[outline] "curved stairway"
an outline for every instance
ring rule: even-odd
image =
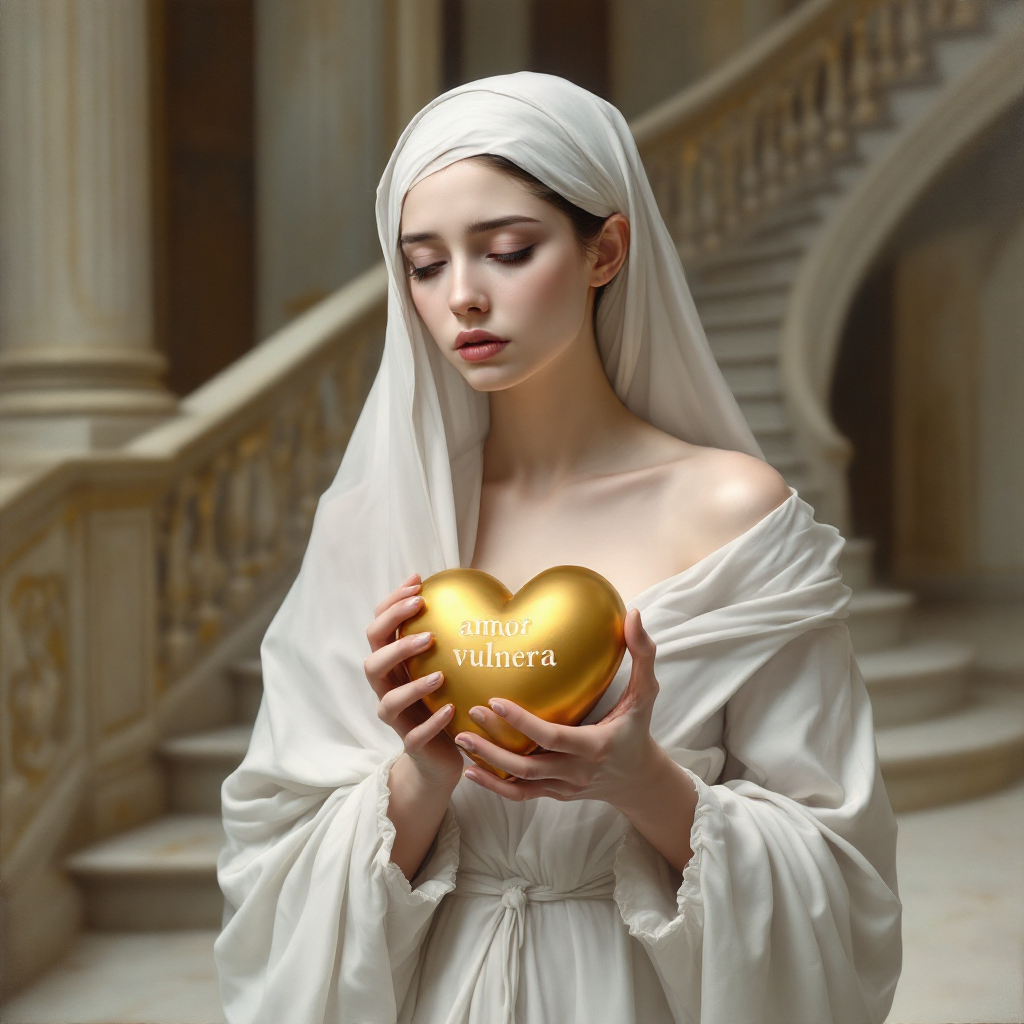
[[[804,150],[794,141],[791,159],[802,159],[789,184],[730,234],[710,215],[726,206],[720,182],[712,193],[718,205],[704,215],[715,231],[701,231],[684,212],[686,190],[679,181],[674,191],[652,174],[685,263],[694,298],[715,356],[769,462],[815,507],[826,488],[804,456],[787,402],[781,371],[781,336],[796,280],[830,218],[864,174],[943,99],[957,79],[972,74],[1000,41],[1024,25],[1024,3],[1008,0],[981,5],[930,4],[914,8],[923,16],[915,44],[915,66],[909,74],[877,74],[870,95],[875,111],[859,123],[854,110],[842,125],[846,141],[829,160],[822,155],[808,170],[807,119],[799,126]],[[853,590],[849,622],[854,648],[871,695],[884,776],[894,809],[904,810],[966,798],[1003,785],[1024,772],[1024,706],[1015,687],[973,685],[969,675],[975,654],[969,646],[952,641],[905,641],[916,598],[912,593],[880,587],[874,582],[871,541],[849,540],[843,562],[844,577]],[[875,3],[874,22],[838,29],[852,32],[851,80],[857,45],[869,30],[881,31],[882,18],[896,5]],[[890,21],[889,59],[905,68],[912,54]],[[885,56],[880,42],[871,53],[880,62]],[[658,167],[658,157],[645,154],[648,163]]]

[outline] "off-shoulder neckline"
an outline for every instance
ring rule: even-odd
[[[678,573],[658,581],[624,602],[627,609],[640,608],[660,592],[671,589],[688,576],[706,565],[709,561],[719,558],[735,547],[739,547],[757,531],[774,518],[784,509],[789,508],[795,500],[800,500],[796,490],[790,487],[790,496],[747,529]]]

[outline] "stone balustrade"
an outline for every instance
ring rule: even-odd
[[[929,75],[929,36],[975,27],[984,15],[984,0],[812,0],[717,74],[641,118],[633,127],[654,191],[685,264],[699,264],[701,257],[718,249],[796,191],[818,182],[829,165],[850,157],[854,133],[883,119],[888,88]]]
[[[79,914],[77,896],[57,869],[62,850],[153,816],[164,807],[163,779],[152,758],[159,736],[227,713],[210,678],[239,641],[252,645],[298,569],[320,495],[334,475],[379,363],[385,318],[386,278],[381,266],[362,276],[257,348],[179,405],[178,415],[121,449],[73,456],[32,473],[0,481],[0,703],[0,899],[3,903],[5,972],[11,980],[28,975],[44,954],[35,946],[73,932]],[[63,924],[38,919],[40,905]]]

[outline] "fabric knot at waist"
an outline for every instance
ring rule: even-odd
[[[474,979],[478,977],[491,946],[496,941],[500,942],[503,965],[503,1024],[515,1024],[515,1009],[518,992],[520,951],[525,933],[525,914],[528,903],[549,903],[570,900],[612,900],[614,891],[614,876],[610,874],[583,883],[573,890],[559,891],[549,886],[537,884],[516,876],[501,879],[479,873],[459,871],[455,888],[449,896],[469,898],[494,898],[495,908],[487,929],[488,936],[482,944],[473,972]],[[476,985],[466,985],[463,989],[467,1003]]]

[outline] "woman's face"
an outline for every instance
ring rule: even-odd
[[[600,256],[583,254],[567,218],[550,204],[530,194],[518,181],[482,162],[471,159],[457,162],[417,183],[405,197],[401,225],[401,246],[414,305],[444,356],[475,390],[489,392],[515,386],[551,361],[589,329],[593,289],[611,279],[618,265],[609,273]]]

